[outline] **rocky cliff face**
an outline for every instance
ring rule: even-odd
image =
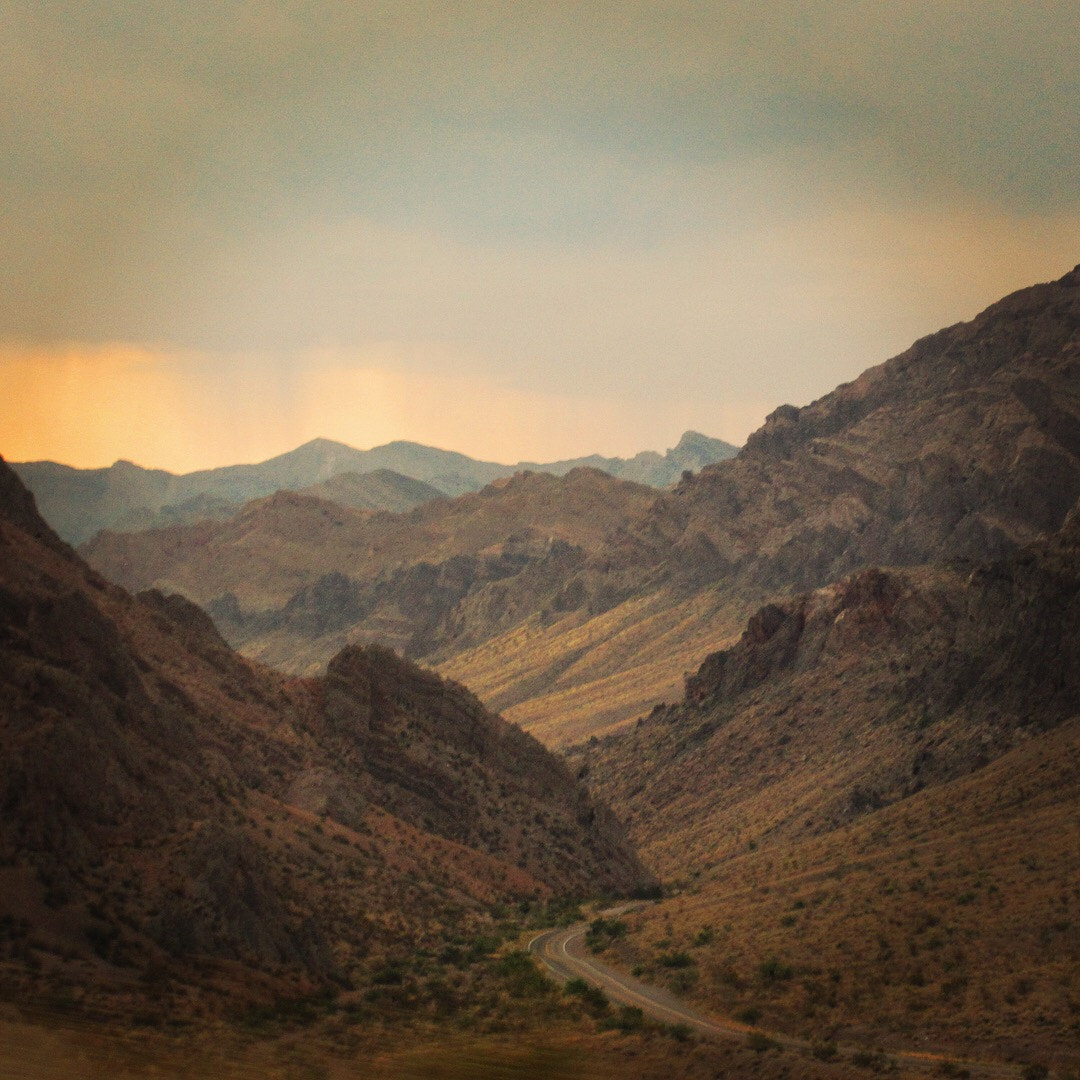
[[[132,972],[166,965],[185,986],[231,985],[241,995],[279,993],[350,976],[369,954],[438,940],[448,926],[482,925],[484,904],[497,899],[633,887],[647,880],[614,819],[535,741],[490,713],[467,691],[382,650],[349,649],[334,660],[323,680],[288,680],[231,652],[205,613],[184,599],[151,591],[134,598],[93,572],[47,530],[22,486],[0,462],[0,723],[5,751],[0,767],[0,915],[11,926],[2,981],[8,992],[31,997],[44,969],[54,983],[121,988]]]

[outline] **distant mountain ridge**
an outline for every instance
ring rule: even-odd
[[[439,495],[454,496],[478,490],[497,479],[525,470],[562,475],[584,464],[653,487],[665,487],[677,481],[685,470],[694,471],[737,454],[736,446],[688,430],[676,446],[663,455],[649,450],[628,459],[592,456],[544,464],[520,462],[512,466],[476,460],[465,455],[401,440],[363,451],[321,437],[261,463],[236,465],[179,475],[121,460],[104,469],[78,469],[48,461],[12,463],[11,467],[34,494],[42,516],[68,543],[81,544],[102,529],[133,531],[231,517],[243,503],[284,490],[305,490],[319,487],[344,474],[379,474],[370,491],[362,494],[356,481],[350,483],[347,505],[367,509],[403,511]],[[312,490],[312,494],[332,499],[342,487]]]

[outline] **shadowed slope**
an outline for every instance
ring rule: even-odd
[[[7,929],[0,973],[5,992],[26,1000],[47,988],[82,986],[115,1002],[138,996],[137,974],[163,967],[181,1000],[191,987],[257,997],[301,990],[364,972],[368,956],[433,941],[486,920],[484,905],[495,899],[632,887],[646,880],[613,820],[537,742],[490,713],[467,691],[382,650],[349,649],[334,660],[324,681],[288,680],[231,652],[204,613],[183,599],[152,592],[133,598],[92,571],[49,534],[17,480],[0,462],[0,637],[4,755],[0,768],[0,915]]]

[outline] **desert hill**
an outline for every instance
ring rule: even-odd
[[[78,545],[103,529],[133,531],[231,517],[243,503],[282,491],[300,490],[357,508],[405,511],[431,498],[477,491],[493,481],[526,470],[562,475],[584,465],[657,488],[671,485],[683,472],[734,456],[736,448],[725,442],[687,431],[675,447],[662,455],[648,450],[628,459],[592,456],[546,464],[528,463],[505,465],[472,459],[462,454],[400,440],[364,451],[327,439],[317,439],[262,463],[230,466],[178,475],[121,461],[102,469],[77,469],[49,461],[12,464],[13,468],[37,498],[42,515],[63,538]],[[348,474],[360,474],[368,479],[337,479]]]
[[[322,680],[290,680],[233,653],[201,610],[179,597],[149,592],[134,598],[90,569],[46,527],[14,474],[0,461],[0,719],[5,750],[0,766],[0,922],[3,927],[0,988],[20,1001],[88,994],[116,1002],[145,1000],[147,971],[180,1000],[195,990],[264,999],[364,980],[387,955],[483,929],[490,902],[515,898],[631,888],[647,880],[608,811],[593,802],[564,766],[527,735],[486,711],[471,693],[382,649],[349,648],[334,658]]]
[[[319,483],[298,489],[299,494],[308,495],[355,509],[368,510],[382,510],[399,513],[408,511],[428,501],[444,497],[444,493],[431,485],[387,469],[378,469],[367,473],[349,472],[339,473]]]
[[[230,640],[250,654],[297,672],[313,672],[347,641],[377,640],[395,645],[473,687],[484,700],[552,745],[565,745],[628,722],[661,699],[676,700],[683,673],[736,634],[751,612],[775,595],[822,586],[864,565],[919,566],[948,557],[995,558],[1058,528],[1080,491],[1080,269],[1057,281],[1019,291],[963,324],[940,331],[805,408],[777,409],[735,459],[708,466],[665,493],[623,485],[576,470],[561,478],[525,477],[400,518],[344,518],[341,513],[280,501],[251,509],[242,533],[209,525],[130,536],[103,535],[85,553],[106,575],[133,588],[176,589],[208,606]]]
[[[638,920],[623,959],[665,975],[657,955],[683,952],[701,998],[726,1014],[753,1011],[773,1026],[829,1039],[900,1045],[917,1033],[943,1051],[1065,1063],[1078,1033],[1076,989],[1068,973],[1080,958],[1076,918],[1080,850],[1080,507],[1058,533],[999,560],[919,569],[864,570],[823,589],[767,605],[753,616],[737,644],[708,657],[687,681],[685,699],[582,751],[575,760],[593,788],[625,815],[647,861],[684,885],[683,895]]]

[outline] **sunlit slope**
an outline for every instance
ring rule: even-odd
[[[717,1009],[809,1038],[908,1047],[925,1037],[928,1049],[1065,1065],[1080,1031],[1080,764],[1080,505],[1058,533],[999,560],[910,569],[864,569],[828,587],[769,603],[753,615],[736,644],[710,655],[687,681],[684,700],[571,755],[579,773],[627,819],[644,859],[682,890],[679,898],[648,914],[627,941],[625,961],[697,995]]]
[[[693,669],[704,652],[733,635],[740,620],[736,608],[723,596],[709,591],[683,599],[663,589],[588,619],[579,611],[544,626],[538,617],[441,664],[440,672],[469,686],[494,708],[549,745],[569,745],[606,732],[646,714],[657,701],[674,701],[683,694],[683,672]]]

